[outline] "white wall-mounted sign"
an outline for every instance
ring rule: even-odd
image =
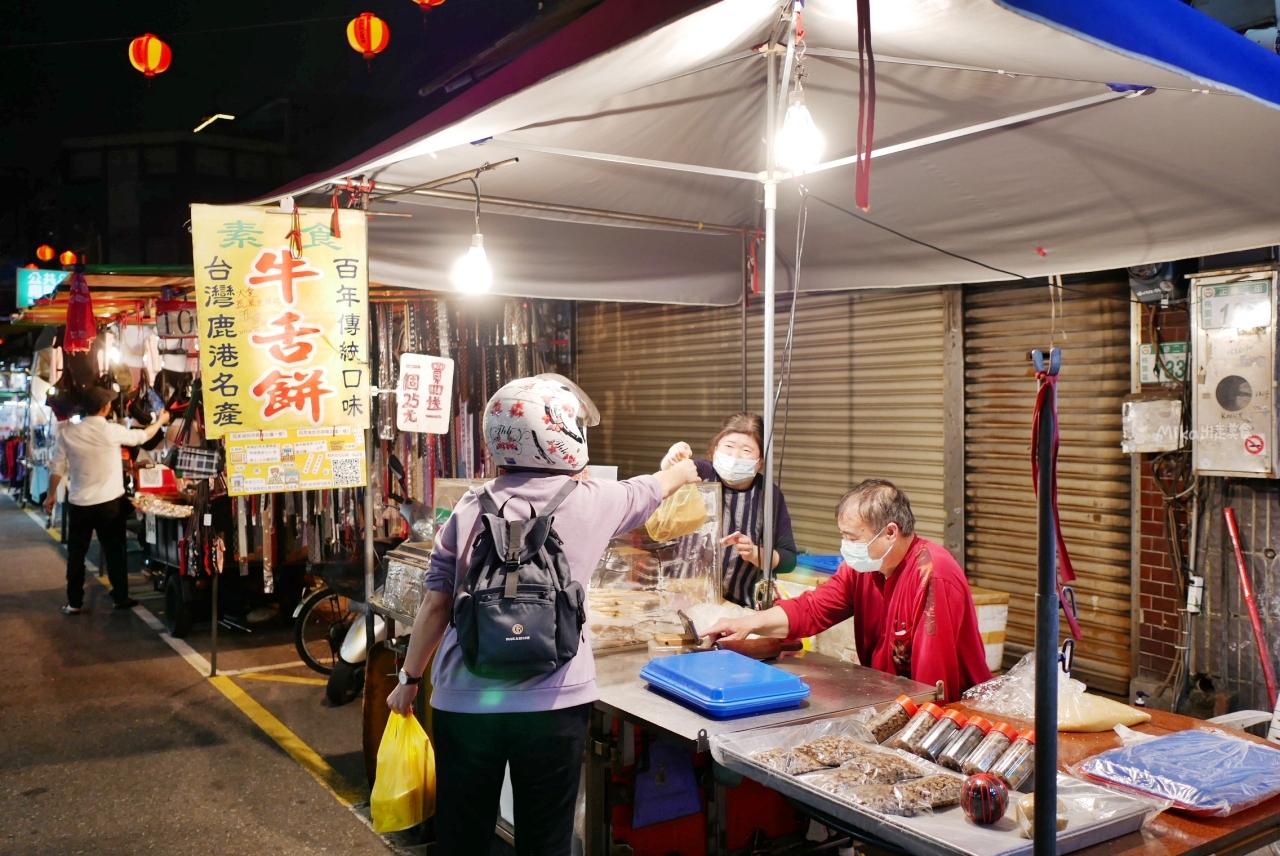
[[[406,432],[445,434],[449,432],[454,364],[451,358],[405,353],[400,358],[400,376],[397,388],[397,429]]]

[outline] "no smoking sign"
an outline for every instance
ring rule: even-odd
[[[1258,434],[1251,434],[1244,441],[1244,448],[1247,453],[1253,455],[1261,455],[1265,452],[1266,446],[1265,438]]]

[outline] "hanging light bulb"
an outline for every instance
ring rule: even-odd
[[[468,252],[455,263],[452,274],[452,280],[456,288],[463,292],[475,294],[487,292],[491,286],[493,278],[492,269],[487,259],[483,244],[483,235],[477,232],[473,237],[472,244]]]
[[[487,292],[492,285],[493,275],[483,244],[483,236],[480,231],[479,215],[480,211],[480,195],[476,179],[470,178],[475,190],[476,200],[474,220],[475,228],[471,246],[467,253],[455,263],[452,273],[452,282],[457,289],[465,293],[475,294]]]
[[[803,90],[798,81],[791,94],[782,129],[777,139],[777,160],[781,166],[793,173],[804,173],[820,163],[824,145],[823,137],[818,130],[806,105]]]

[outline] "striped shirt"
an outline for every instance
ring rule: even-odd
[[[757,546],[763,538],[762,497],[764,479],[763,474],[757,474],[751,485],[745,490],[736,490],[725,486],[709,461],[697,460],[696,464],[703,481],[721,481],[723,501],[722,512],[722,536],[727,536],[738,532],[749,535]],[[749,608],[755,608],[755,587],[763,572],[762,568],[746,563],[731,546],[723,548],[722,565],[722,591],[725,599]],[[773,490],[774,516],[774,549],[781,555],[776,573],[784,573],[794,569],[797,551],[791,521],[783,494],[775,484]]]

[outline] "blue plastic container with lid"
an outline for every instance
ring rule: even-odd
[[[640,677],[648,682],[653,689],[672,695],[701,711],[716,717],[737,716],[799,706],[810,693],[809,686],[790,673],[731,651],[710,651],[655,658],[640,670]]]
[[[836,574],[843,558],[838,554],[829,555],[799,554],[796,558],[797,566],[827,574]]]

